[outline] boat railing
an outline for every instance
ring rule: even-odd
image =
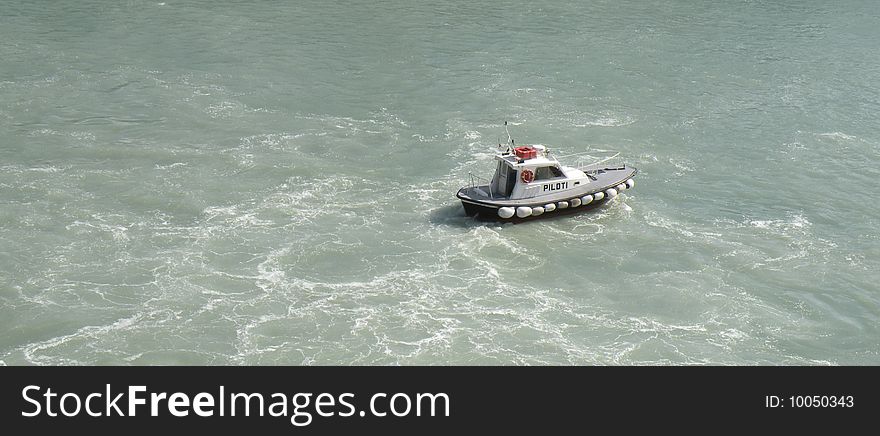
[[[582,171],[587,174],[593,175],[597,174],[600,170],[619,169],[624,169],[626,165],[619,152],[604,150],[592,150],[584,152],[555,157],[558,161],[564,165],[573,167]]]
[[[495,198],[492,191],[491,181],[488,179],[479,176],[469,172],[469,188],[474,189],[491,198]],[[483,189],[484,187],[488,188],[488,193]]]

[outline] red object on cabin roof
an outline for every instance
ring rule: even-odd
[[[513,148],[517,157],[524,160],[529,159],[535,158],[537,154],[536,150],[530,147],[526,146],[521,146]]]

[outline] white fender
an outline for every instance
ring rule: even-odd
[[[624,183],[621,184],[616,187],[616,188],[618,192],[621,192],[627,188],[626,184]]]
[[[581,197],[582,204],[585,205],[586,205],[592,202],[593,200],[593,196],[591,195],[585,195],[587,196]]]
[[[521,218],[525,218],[531,215],[532,215],[532,208],[528,207],[517,207],[516,210],[516,215]]]
[[[624,183],[626,184],[628,189],[631,189],[634,185],[634,181],[633,179],[629,179]]]
[[[551,212],[555,210],[556,210],[556,204],[554,203],[549,203],[544,206],[544,211],[547,212]]]
[[[544,208],[539,206],[540,207],[536,207],[532,208],[532,215],[534,216],[538,216],[544,213]]]
[[[505,219],[510,218],[515,214],[515,209],[511,207],[502,207],[498,209],[498,216]]]
[[[558,208],[560,209],[564,209],[569,207],[569,203],[565,201],[560,201],[558,204]]]
[[[593,193],[594,199],[595,200],[601,200],[604,198],[605,194],[602,192],[598,192],[594,194]]]
[[[605,191],[610,200],[610,198],[614,198],[618,193],[615,188],[611,188]]]
[[[570,203],[571,207],[577,207],[581,205],[581,199],[579,198],[574,198],[570,200]]]

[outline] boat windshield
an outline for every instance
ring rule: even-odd
[[[546,166],[544,167],[538,167],[536,170],[535,180],[542,180],[551,179],[564,176],[561,170],[555,166]]]

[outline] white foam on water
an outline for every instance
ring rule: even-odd
[[[241,149],[253,150],[258,149],[262,150],[266,149],[283,151],[286,150],[291,151],[298,150],[297,146],[293,143],[295,140],[309,136],[318,136],[327,132],[311,131],[295,133],[288,132],[280,133],[270,133],[247,136],[240,139],[241,143]]]
[[[811,224],[807,218],[799,214],[794,214],[788,219],[766,220],[752,220],[748,222],[749,225],[761,229],[769,229],[778,231],[781,233],[794,229],[802,229],[811,226]]]
[[[669,158],[668,161],[676,170],[673,174],[678,177],[684,176],[687,172],[688,173],[692,172],[696,170],[696,165],[691,161],[687,159],[683,159]]]
[[[822,133],[818,133],[817,136],[824,138],[836,140],[847,141],[854,141],[858,140],[858,137],[841,132],[837,131],[838,132]]]
[[[794,141],[792,142],[788,142],[783,144],[786,150],[782,153],[792,153],[803,150],[807,149],[806,145],[798,141]]]
[[[437,197],[443,195],[448,194],[446,190],[427,188],[411,188],[408,192],[417,198],[421,204],[422,207],[429,207],[435,205]]]
[[[166,170],[175,168],[179,167],[188,166],[189,164],[185,162],[176,162],[170,164],[164,165],[156,164],[154,168],[158,170]]]
[[[690,229],[686,228],[686,223],[676,221],[672,219],[662,216],[657,212],[653,211],[649,211],[645,214],[644,218],[647,224],[651,226],[661,228],[687,238],[694,238],[698,234]]]
[[[48,351],[58,348],[74,340],[85,340],[96,339],[111,331],[124,330],[134,326],[137,322],[143,318],[143,314],[138,313],[126,318],[122,318],[110,324],[98,326],[88,326],[82,327],[73,333],[56,337],[42,341],[28,344],[20,348],[25,360],[30,363],[40,365],[81,365],[85,363],[74,359],[60,356],[57,353],[49,355]]]
[[[569,225],[549,225],[542,229],[542,231],[556,238],[563,240],[580,240],[579,236],[588,236],[595,237],[603,234],[606,226],[600,222],[591,222],[599,220],[591,220],[593,221],[583,222],[579,221],[575,224],[569,227]],[[597,215],[602,212],[589,212]]]
[[[233,361],[242,362],[248,362],[249,358],[274,351],[287,344],[287,342],[283,342],[275,346],[261,347],[258,339],[254,332],[258,328],[267,323],[279,320],[284,319],[284,316],[278,315],[261,315],[239,327],[236,332],[237,336],[235,344],[238,354],[232,357]]]
[[[68,167],[47,166],[49,167],[33,167],[27,168],[27,171],[47,173],[57,173],[65,171]]]
[[[464,139],[469,140],[474,140],[482,138],[482,134],[480,132],[473,130],[467,130],[464,135]],[[472,143],[468,145],[472,145],[477,143]]]
[[[621,119],[611,116],[606,115],[604,116],[600,116],[594,119],[573,124],[574,127],[621,127],[631,125],[637,122],[635,119],[630,117],[624,117]]]
[[[265,260],[257,265],[258,274],[256,278],[257,282],[257,286],[261,288],[265,292],[270,292],[275,288],[284,283],[285,279],[285,273],[279,266],[280,259],[289,253],[290,248],[281,248],[283,249],[273,251],[266,256]]]
[[[32,137],[49,136],[61,135],[61,133],[57,131],[52,129],[51,129],[46,128],[42,129],[30,131],[28,135]]]
[[[108,214],[91,214],[92,221],[87,221],[75,220],[70,224],[66,225],[65,230],[74,231],[81,234],[90,232],[89,228],[101,233],[108,233],[115,242],[125,242],[130,241],[129,230],[137,224],[120,225],[113,222],[124,221],[127,219],[123,216]]]

